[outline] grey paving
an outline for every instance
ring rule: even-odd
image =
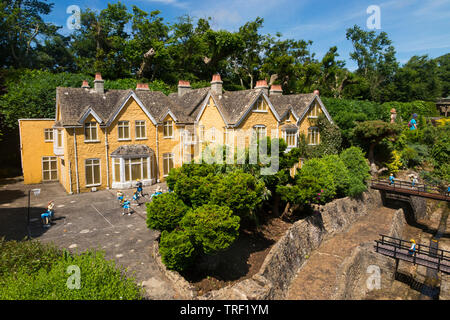
[[[122,215],[122,211],[116,198],[116,190],[106,190],[74,195],[67,195],[58,183],[34,185],[25,185],[20,181],[8,181],[7,185],[0,182],[0,237],[4,236],[8,239],[21,240],[30,233],[32,238],[45,242],[52,242],[61,248],[65,248],[73,252],[82,252],[88,249],[99,249],[105,251],[105,258],[115,260],[117,264],[127,269],[127,274],[132,275],[138,283],[145,286],[148,299],[178,299],[179,296],[171,284],[159,270],[151,253],[152,241],[156,239],[159,233],[146,227],[146,211],[145,203],[140,206],[132,204],[132,215]],[[43,227],[39,218],[41,213],[45,211],[49,200],[55,200],[55,218],[50,228]],[[27,214],[28,190],[36,187],[41,189],[40,195],[36,197],[32,194],[30,198],[30,228],[27,229]],[[144,188],[144,194],[150,194],[156,189],[157,185]],[[130,198],[134,190],[123,190],[127,198]]]

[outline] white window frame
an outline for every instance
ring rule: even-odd
[[[215,138],[217,138],[216,135],[216,129],[215,127],[211,127],[209,131],[210,131],[210,137],[209,141],[212,143],[215,143],[217,139]]]
[[[308,145],[317,145],[320,143],[319,128],[314,126],[312,126],[308,128],[307,141]]]
[[[44,141],[47,142],[54,142],[54,129],[50,128],[45,128],[44,131]],[[51,135],[51,139],[47,139],[47,135]]]
[[[90,121],[92,122],[86,122],[84,125],[84,142],[97,142],[101,141],[99,139],[97,127],[97,123],[94,121]],[[92,133],[93,129],[95,130],[95,134],[97,138],[98,139],[91,139],[92,137]],[[88,128],[90,135],[89,139],[87,139],[86,131]]]
[[[146,125],[146,121],[144,120],[135,120],[135,140],[146,140],[147,138]],[[138,128],[142,128],[143,127],[144,132],[144,136],[138,137]]]
[[[253,112],[267,113],[268,111],[268,104],[265,100],[263,96],[260,96],[255,103],[256,107],[253,110]]]
[[[253,125],[252,138],[254,134],[256,134],[255,137],[256,137],[256,141],[253,141],[256,143],[257,140],[261,140],[261,137],[259,131],[257,130],[262,129],[264,129],[264,136],[262,138],[266,138],[267,136],[267,127],[264,125],[255,125],[254,127]]]
[[[102,184],[102,177],[101,164],[101,160],[98,158],[88,158],[90,159],[85,159],[85,177],[86,187],[90,187],[99,186]],[[99,173],[99,183],[95,183],[93,180],[94,183],[90,184],[88,184],[87,178],[87,174],[88,166],[91,167],[92,173],[92,177],[94,180],[94,173],[93,169],[94,165],[90,164],[88,165],[88,161],[95,161],[93,160],[98,161]]]
[[[205,127],[204,125],[200,125],[199,128],[199,141],[201,142],[205,141],[205,134],[206,132]]]
[[[57,157],[55,156],[43,156],[41,159],[41,163],[42,181],[44,182],[57,181],[58,179],[58,166]],[[48,170],[44,170],[44,162],[49,162],[49,168]],[[51,162],[54,162],[52,161],[56,162],[56,169],[52,170],[51,169]],[[49,172],[49,179],[44,179],[44,171]],[[56,172],[56,177],[55,179],[51,179],[52,178],[52,174],[51,173],[52,171]]]
[[[120,121],[118,121],[118,141],[129,141],[131,140],[130,131],[130,121],[124,120]],[[128,137],[126,138],[122,137],[121,139],[120,134],[120,128],[126,129],[124,128],[127,128],[128,133]],[[123,134],[125,132],[123,129]]]
[[[298,141],[298,131],[296,130],[294,130],[290,129],[292,130],[287,130],[283,131],[283,137],[288,147],[288,148],[292,148],[297,147]],[[289,145],[288,141],[288,137],[289,135],[293,135],[294,137],[294,143],[293,145]]]
[[[234,139],[234,134],[233,136],[234,131],[233,129],[227,128],[225,126],[224,131],[224,144],[227,145],[233,145],[233,143],[231,143]]]
[[[64,144],[63,137],[63,130],[55,129],[56,131],[56,147],[59,148],[63,148]],[[61,140],[58,139],[61,138]],[[58,143],[61,142],[61,144]],[[55,139],[55,134],[54,137]]]
[[[173,139],[174,137],[174,135],[173,120],[163,121],[163,137],[167,139]],[[168,135],[169,127],[172,135]],[[166,133],[166,129],[167,127],[167,131]]]
[[[164,154],[163,155],[163,176],[166,177],[167,177],[171,169],[175,167],[174,162],[174,153],[166,153]],[[169,160],[172,159],[172,168],[169,168]],[[167,169],[168,167],[167,173],[165,172],[166,164],[165,166],[167,160]]]
[[[308,117],[309,118],[318,118],[319,114],[319,110],[320,108],[318,104],[316,102],[311,109],[309,114]]]

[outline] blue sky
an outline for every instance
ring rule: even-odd
[[[243,24],[258,17],[264,18],[264,27],[261,32],[273,34],[280,31],[285,38],[313,40],[311,49],[320,60],[330,47],[336,45],[341,59],[346,61],[348,69],[354,70],[356,66],[349,56],[352,49],[351,42],[345,39],[346,29],[356,24],[367,30],[366,22],[370,15],[366,11],[370,5],[378,5],[381,10],[381,29],[376,31],[387,32],[396,49],[398,61],[403,64],[414,55],[428,55],[433,58],[450,52],[450,0],[288,0],[136,0],[122,1],[130,10],[133,4],[146,11],[160,10],[163,18],[169,23],[175,22],[177,17],[187,14],[197,18],[212,17],[211,27],[215,29],[237,30]],[[64,27],[63,34],[72,32],[66,26],[66,21],[69,16],[66,12],[68,6],[77,5],[82,9],[100,10],[106,7],[108,2],[114,3],[118,1],[98,0],[48,0],[55,3],[53,11],[46,19]]]

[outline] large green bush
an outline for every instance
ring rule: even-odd
[[[348,191],[350,184],[350,174],[347,168],[341,158],[337,155],[328,155],[323,158],[324,163],[325,162],[328,172],[331,173],[336,185],[336,193],[338,197],[344,197],[348,195]]]
[[[179,222],[189,209],[183,202],[183,201],[179,199],[175,193],[164,193],[153,198],[152,201],[146,204],[147,206],[147,226],[152,229],[162,230],[166,230],[170,231],[174,229],[178,226]]]
[[[195,246],[205,254],[212,254],[227,248],[235,241],[239,234],[240,218],[233,214],[232,210],[228,207],[208,204],[189,211],[183,218],[180,225],[186,232],[194,242]]]
[[[370,178],[369,170],[370,170],[369,166],[363,152],[360,148],[356,147],[351,147],[341,152],[340,157],[347,168],[349,172],[349,184],[348,195],[354,197],[362,193],[367,190],[366,180]]]
[[[211,189],[211,199],[210,203],[222,206],[226,206],[230,208],[232,212],[242,218],[250,216],[253,210],[262,202],[262,198],[265,188],[264,183],[258,180],[253,176],[240,170],[237,170],[224,175]]]
[[[331,200],[336,196],[336,181],[334,180],[334,176],[329,170],[326,161],[320,158],[314,158],[305,162],[298,174],[296,176],[296,184],[300,189],[301,197],[305,203],[326,203]]]
[[[51,245],[42,244],[36,241],[24,242],[7,241],[2,240],[0,246],[1,257],[0,290],[0,300],[66,300],[70,300],[141,299],[143,292],[135,282],[133,278],[126,277],[123,270],[117,267],[113,261],[105,260],[103,252],[88,251],[81,254],[70,254],[66,251],[63,253]],[[71,289],[67,284],[73,284],[71,280],[72,272],[68,272],[69,266],[77,266],[80,271],[80,289]]]
[[[182,271],[192,266],[197,253],[191,241],[191,238],[188,233],[182,230],[174,230],[170,232],[168,231],[162,231],[159,244],[159,250],[163,262],[169,270],[170,269],[180,271]]]

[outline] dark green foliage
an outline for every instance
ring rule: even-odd
[[[216,205],[229,207],[233,213],[242,218],[250,216],[253,212],[252,212],[262,201],[262,195],[265,188],[264,184],[251,175],[240,170],[236,170],[227,174],[215,185],[211,187],[211,199],[210,203]]]
[[[232,210],[225,206],[221,206],[208,204],[189,211],[183,218],[180,225],[194,242],[195,246],[205,254],[213,254],[229,247],[239,235],[240,219],[238,216],[234,215]]]
[[[168,267],[166,268],[174,270],[182,271],[192,266],[194,260],[197,253],[191,241],[191,238],[187,232],[180,230],[175,230],[171,232],[167,231],[162,231],[159,246],[159,251],[161,255],[163,263]]]
[[[67,251],[61,252],[53,246],[34,241],[28,242],[21,242],[0,240],[0,299],[10,300],[102,300],[111,299],[115,300],[142,299],[142,292],[132,278],[125,277],[124,271],[117,267],[113,261],[105,260],[104,253],[100,252],[88,251],[81,254],[71,254]],[[67,285],[68,279],[73,273],[67,272],[69,266],[76,266],[80,268],[80,289],[69,289]]]
[[[350,174],[345,164],[339,155],[328,155],[323,158],[323,160],[326,164],[327,170],[330,174],[331,173],[336,186],[336,193],[338,197],[344,197],[348,194],[348,190],[350,186]]]
[[[369,166],[362,150],[357,147],[351,147],[341,152],[340,157],[347,168],[349,172],[349,189],[347,195],[354,197],[358,195],[367,190],[366,180],[370,178],[369,170],[370,170]]]
[[[300,188],[302,195],[302,197],[306,203],[326,203],[333,199],[336,195],[337,181],[334,180],[334,175],[329,170],[325,160],[316,158],[306,161],[299,172],[296,177],[296,183]]]
[[[179,222],[189,209],[183,202],[183,201],[179,199],[175,193],[164,193],[153,198],[152,201],[146,204],[147,206],[147,226],[152,229],[162,230],[166,230],[170,231],[174,229],[178,226]]]

